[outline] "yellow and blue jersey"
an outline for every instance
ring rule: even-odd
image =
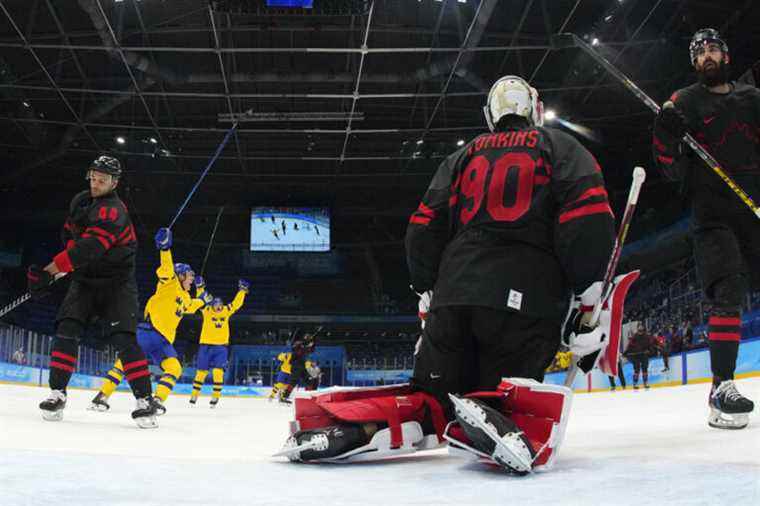
[[[183,316],[194,313],[204,305],[203,300],[196,298],[192,298],[188,291],[184,290],[174,271],[174,265],[170,250],[160,251],[160,264],[156,272],[158,281],[155,292],[147,302],[144,312],[144,318],[170,343],[174,342],[176,335],[176,330]],[[198,296],[203,291],[199,289]]]
[[[200,344],[211,345],[227,345],[229,342],[230,331],[229,330],[229,318],[241,308],[245,299],[246,292],[240,289],[231,303],[223,306],[220,311],[216,311],[213,307],[209,305],[203,308],[202,312],[203,320],[203,324],[200,336]]]

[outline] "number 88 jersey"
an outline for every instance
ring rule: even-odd
[[[592,155],[574,138],[556,129],[541,127],[526,128],[481,134],[442,162],[416,211],[411,215],[406,236],[407,261],[413,285],[417,291],[434,290],[432,308],[449,305],[482,306],[514,311],[541,318],[563,318],[571,292],[580,293],[593,282],[602,279],[614,242],[614,223],[600,167]]]

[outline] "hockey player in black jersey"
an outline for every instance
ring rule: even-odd
[[[407,261],[414,290],[421,294],[419,314],[424,320],[423,334],[417,346],[412,385],[333,393],[295,399],[297,428],[281,453],[296,461],[340,461],[379,458],[433,447],[447,439],[453,451],[475,456],[517,475],[552,465],[562,440],[569,411],[571,390],[561,386],[540,383],[560,344],[561,328],[572,297],[572,317],[567,324],[578,357],[601,349],[609,332],[610,310],[603,311],[600,327],[588,328],[586,316],[601,296],[601,284],[614,242],[614,223],[599,165],[588,151],[572,137],[560,131],[542,126],[542,108],[537,92],[518,76],[499,78],[489,93],[485,114],[491,131],[480,135],[444,160],[411,218],[406,233]]]
[[[688,149],[681,139],[687,131],[718,160],[722,167],[754,201],[760,200],[760,90],[752,86],[728,81],[730,59],[728,47],[715,29],[703,29],[696,32],[690,44],[690,57],[700,82],[674,92],[656,119],[653,138],[654,159],[667,178],[682,180],[691,202],[695,260],[705,295],[712,305],[708,326],[713,383],[709,398],[709,425],[718,428],[738,429],[748,425],[748,415],[754,408],[753,403],[738,392],[733,380],[741,333],[741,311],[750,287],[760,288],[760,221],[718,176]]]
[[[112,343],[116,346],[127,379],[137,400],[137,406],[131,415],[141,429],[155,427],[156,404],[153,398],[147,361],[136,340],[138,298],[135,274],[136,235],[126,208],[115,192],[122,172],[120,163],[116,158],[103,155],[93,161],[87,172],[90,189],[77,194],[72,201],[63,230],[64,249],[44,268],[33,265],[28,268],[28,288],[33,297],[42,296],[58,274],[67,273],[72,280],[56,317],[56,332],[51,351],[49,383],[51,390],[49,397],[39,405],[44,420],[57,421],[62,419],[67,398],[66,389],[77,363],[78,340],[93,317],[98,316],[103,321]]]

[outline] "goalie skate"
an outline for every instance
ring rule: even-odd
[[[361,431],[351,434],[347,434],[342,442],[337,441],[336,434],[329,432],[337,427],[331,427],[319,430],[303,431],[294,435],[287,441],[283,450],[273,456],[286,456],[292,461],[307,461],[337,463],[348,463],[364,461],[373,461],[397,457],[440,446],[435,436],[425,436],[420,425],[416,422],[407,422],[400,424],[404,443],[400,447],[392,448],[391,443],[391,431],[387,428],[377,431],[366,445],[367,437],[362,429],[358,427],[340,427],[344,432],[347,428]],[[299,435],[304,435],[311,432],[308,442],[300,439]],[[313,451],[313,453],[304,453],[308,451]],[[299,440],[304,442],[298,444]]]
[[[285,456],[293,462],[322,460],[339,456],[357,447],[362,446],[366,439],[363,429],[357,426],[333,426],[320,429],[299,431],[288,438],[282,450],[272,456]]]
[[[489,458],[509,472],[520,475],[528,474],[532,470],[535,453],[526,437],[511,420],[480,402],[472,399],[460,398],[449,393],[449,397],[454,405],[457,419],[463,430],[471,441],[478,456]],[[459,443],[465,448],[465,443]]]

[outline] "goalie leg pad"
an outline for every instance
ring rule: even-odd
[[[406,384],[398,386],[362,389],[330,389],[324,393],[302,396],[295,399],[295,421],[291,423],[291,433],[299,444],[298,435],[306,431],[324,429],[334,426],[344,426],[349,425],[364,426],[371,424],[378,428],[370,441],[362,443],[363,448],[348,455],[342,454],[329,457],[344,461],[350,456],[352,461],[382,458],[412,451],[436,448],[444,443],[443,434],[446,422],[441,406],[435,398],[423,392],[416,392]],[[289,440],[284,451],[295,442]],[[360,457],[362,453],[373,454]]]

